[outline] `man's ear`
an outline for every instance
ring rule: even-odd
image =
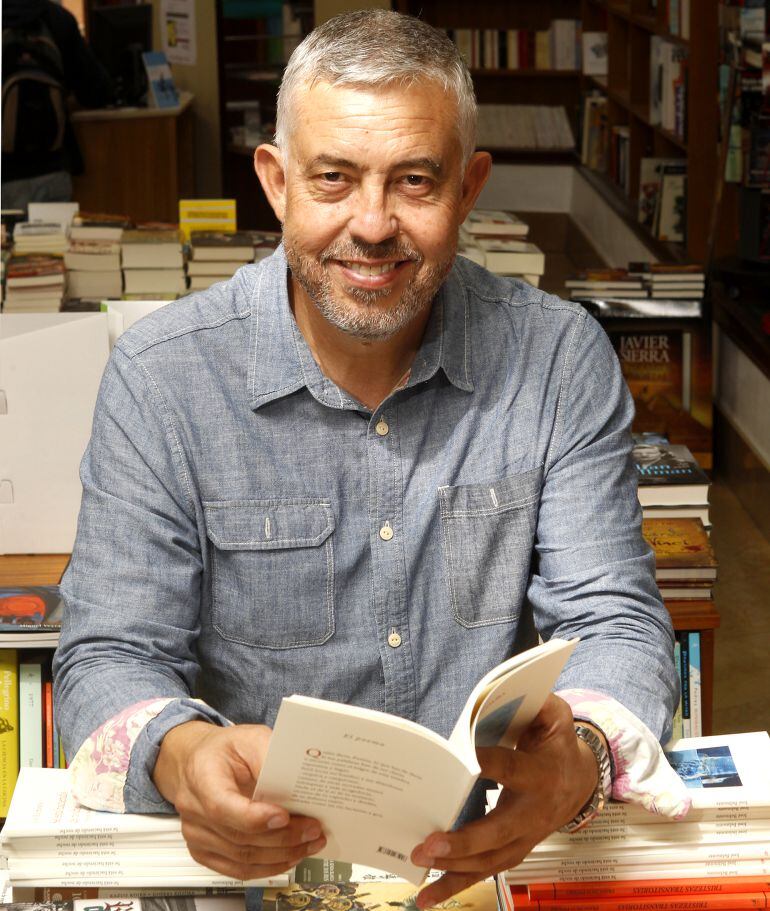
[[[461,221],[464,221],[474,205],[491,172],[492,158],[489,152],[477,151],[471,157],[466,167],[462,186],[461,207]]]
[[[266,196],[278,220],[283,224],[286,204],[286,180],[282,153],[276,146],[268,144],[261,144],[254,152],[254,168]]]

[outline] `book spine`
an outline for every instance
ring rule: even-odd
[[[19,770],[18,705],[18,668],[17,653],[15,649],[0,649],[0,817],[6,817],[7,815]]]
[[[52,681],[45,681],[43,687],[44,715],[45,747],[45,768],[54,768],[53,757],[53,714]]]
[[[770,878],[770,862],[761,859],[747,860],[736,858],[722,861],[673,863],[669,864],[647,864],[643,867],[620,864],[616,858],[600,858],[589,861],[578,861],[548,865],[532,865],[525,863],[513,870],[505,872],[506,882],[527,884],[549,882],[654,880],[688,878],[710,878],[757,877]]]
[[[689,652],[689,680],[691,736],[702,736],[702,704],[701,679],[700,633],[696,631],[688,632]]]
[[[683,725],[682,710],[681,687],[681,646],[679,640],[675,638],[674,649],[674,661],[676,670],[680,685],[680,695],[672,722],[672,735],[671,740],[674,741],[682,738],[683,734],[682,723]]]
[[[770,882],[762,878],[736,878],[725,880],[715,878],[705,879],[657,880],[620,882],[550,883],[534,884],[529,887],[529,897],[538,900],[565,899],[608,898],[626,897],[631,898],[640,898],[654,896],[698,895],[704,893],[709,895],[723,893],[732,895],[745,892],[767,891],[770,887]]]
[[[680,672],[682,703],[682,736],[687,737],[691,736],[689,673],[689,642],[688,633],[677,633],[680,644]]]
[[[539,911],[612,911],[702,911],[711,911],[711,909],[725,909],[725,911],[740,911],[744,909],[767,908],[765,892],[753,892],[752,893],[720,894],[709,895],[698,893],[692,895],[667,898],[648,897],[638,898],[599,899],[592,901],[562,899],[539,901]]]
[[[42,733],[42,683],[40,662],[20,662],[19,673],[19,766],[41,768],[43,764]]]

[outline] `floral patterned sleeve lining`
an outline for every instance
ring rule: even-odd
[[[587,721],[602,731],[611,751],[613,787],[611,797],[615,800],[638,804],[650,812],[677,819],[683,818],[689,810],[691,801],[684,784],[670,766],[656,737],[642,721],[612,697],[587,689],[567,689],[556,693],[571,706],[575,720]]]
[[[178,697],[165,697],[141,701],[126,708],[105,722],[83,743],[70,764],[73,792],[79,802],[91,808],[120,813],[126,812],[125,789],[134,744],[150,722],[154,719],[169,705],[180,701]],[[197,703],[203,708],[206,704],[199,700],[184,700]]]

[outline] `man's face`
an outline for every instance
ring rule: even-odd
[[[295,294],[305,294],[332,325],[362,339],[388,339],[427,309],[454,260],[458,225],[465,215],[461,150],[455,125],[456,105],[436,83],[371,90],[318,84],[299,93],[290,145],[284,161],[285,183],[283,233],[286,254],[295,284]]]

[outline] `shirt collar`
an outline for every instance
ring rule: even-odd
[[[254,409],[306,387],[322,402],[332,407],[344,408],[351,402],[340,389],[323,375],[294,319],[288,298],[287,265],[282,244],[272,256],[262,262],[252,294],[250,335],[248,387],[250,406]],[[451,383],[461,390],[473,392],[470,339],[468,328],[469,314],[466,290],[455,265],[436,295],[421,347],[414,361],[407,386],[411,387],[428,380],[441,368]]]

